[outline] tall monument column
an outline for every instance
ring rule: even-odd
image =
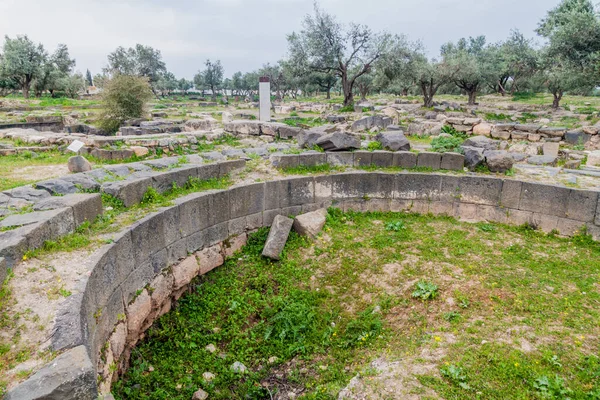
[[[271,119],[271,102],[270,98],[271,94],[270,85],[270,81],[268,77],[259,77],[259,101],[260,107],[259,116],[259,120],[265,122],[269,122]]]

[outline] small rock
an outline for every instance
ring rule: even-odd
[[[203,378],[206,382],[210,382],[210,381],[214,380],[215,376],[213,373],[209,372],[206,372],[202,374]]]
[[[277,362],[278,361],[278,357],[274,356],[273,356],[269,358],[268,361],[269,364],[273,364]]]
[[[491,172],[503,173],[509,170],[513,167],[514,160],[507,151],[502,151],[486,151],[484,154],[488,167]]]
[[[570,161],[566,161],[564,165],[564,168],[569,169],[578,169],[581,165],[581,161],[579,160],[568,160]]]
[[[75,173],[91,171],[92,170],[92,166],[90,162],[82,156],[74,156],[69,158],[68,163],[68,168],[70,172]]]
[[[410,151],[411,147],[410,143],[403,133],[402,131],[395,131],[389,132],[382,132],[376,135],[375,139],[380,142],[383,148],[392,151]]]
[[[247,368],[245,365],[238,361],[236,361],[233,365],[232,363],[231,370],[234,372],[242,374],[247,372]]]
[[[208,352],[213,353],[217,352],[215,351],[217,350],[215,345],[214,344],[210,344],[205,347],[205,348]]]
[[[147,147],[139,146],[131,146],[130,148],[134,153],[137,157],[142,157],[148,154],[149,153],[149,149]]]
[[[198,389],[193,395],[192,400],[204,400],[208,398],[208,393],[201,389]]]
[[[545,142],[543,145],[543,155],[545,156],[558,157],[559,151],[559,143],[553,142]]]

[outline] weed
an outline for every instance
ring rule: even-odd
[[[402,221],[397,221],[395,222],[391,222],[386,224],[385,229],[389,231],[393,231],[397,232],[406,229],[406,226],[404,222]]]
[[[412,298],[418,298],[425,301],[434,299],[438,296],[439,292],[438,286],[430,282],[421,280],[416,284],[415,289],[412,294]]]

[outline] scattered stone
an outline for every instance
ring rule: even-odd
[[[392,151],[410,151],[411,147],[410,143],[403,133],[402,131],[394,132],[395,131],[389,132],[382,132],[376,135],[375,139],[381,144],[383,148]]]
[[[496,141],[484,136],[475,136],[469,138],[463,142],[463,147],[471,147],[480,148],[486,150],[496,150],[499,148],[500,142]]]
[[[323,133],[312,130],[302,131],[297,135],[298,146],[301,148],[311,148],[316,145],[317,141],[323,136]]]
[[[207,382],[212,382],[210,381],[214,380],[215,376],[213,373],[209,372],[204,372],[202,375],[204,380]]]
[[[544,156],[550,156],[554,158],[558,157],[559,151],[559,147],[560,147],[559,143],[553,142],[545,142],[542,147]]]
[[[473,128],[473,134],[477,136],[482,136],[489,137],[491,134],[492,128],[491,124],[487,123],[482,123],[475,125]]]
[[[231,369],[233,372],[243,374],[247,372],[247,368],[245,365],[238,361],[237,361],[232,364]]]
[[[232,122],[234,118],[232,113],[228,112],[223,112],[222,115],[222,123],[225,124]]]
[[[600,150],[596,150],[589,153],[588,156],[587,165],[590,166],[600,166]]]
[[[214,344],[210,344],[205,347],[205,348],[208,352],[213,353],[215,353],[217,349],[215,345]]]
[[[557,158],[556,156],[548,155],[543,155],[539,156],[534,156],[530,157],[527,159],[527,163],[533,165],[547,165],[555,167],[557,164]]]
[[[484,153],[484,149],[480,148],[467,146],[462,147],[465,158],[465,165],[469,170],[473,170],[484,163],[485,159]]]
[[[264,256],[278,261],[286,243],[294,221],[290,218],[285,217],[281,215],[275,217],[273,222],[264,248],[262,254]]]
[[[581,165],[581,161],[579,160],[568,160],[570,161],[566,161],[564,165],[564,168],[569,169],[578,169]]]
[[[139,146],[131,146],[130,148],[137,157],[141,157],[145,156],[149,153],[149,149],[147,147]]]
[[[39,182],[35,184],[36,188],[45,190],[54,195],[59,195],[72,194],[77,192],[76,186],[72,183],[65,181],[61,179],[54,179],[49,181]]]
[[[90,162],[82,156],[74,156],[69,158],[68,163],[68,168],[70,172],[75,173],[91,171],[92,170],[92,166]]]
[[[315,238],[322,229],[326,222],[327,210],[325,209],[319,209],[319,210],[300,215],[295,218],[293,224],[293,228],[298,234],[308,236]]]
[[[507,151],[499,150],[494,151],[488,151],[484,152],[484,154],[486,161],[488,167],[491,172],[503,173],[509,170],[513,167],[514,162],[513,158],[509,155]]]
[[[193,395],[192,400],[205,400],[209,397],[208,393],[201,389],[198,389]]]
[[[320,137],[315,144],[317,145],[326,151],[341,151],[359,149],[360,147],[360,140],[356,137],[352,135],[346,133],[340,132],[335,132]]]

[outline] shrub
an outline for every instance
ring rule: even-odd
[[[99,118],[99,127],[110,134],[114,134],[127,119],[142,117],[145,113],[147,104],[153,95],[147,79],[140,77],[125,75],[117,75],[105,84],[102,96],[102,101],[104,108]]]
[[[463,139],[456,137],[435,137],[431,143],[431,147],[434,151],[442,153],[447,152],[453,152],[462,153],[462,149],[461,146],[464,141]]]

